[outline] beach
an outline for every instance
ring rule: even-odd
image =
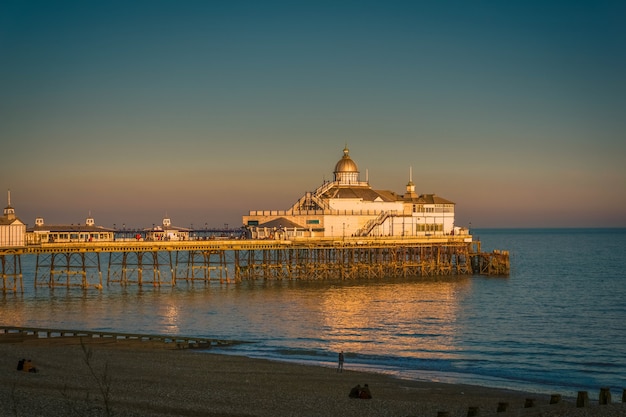
[[[586,408],[575,408],[575,398],[564,398],[557,404],[549,405],[551,393],[538,394],[472,386],[397,379],[386,375],[353,371],[347,361],[343,372],[339,373],[334,368],[304,365],[221,354],[219,350],[180,349],[176,344],[150,341],[65,337],[45,338],[6,336],[0,337],[1,397],[3,406],[0,412],[2,416],[59,416],[78,415],[101,416],[223,416],[233,417],[256,416],[439,416],[466,416],[471,408],[477,415],[520,416],[626,416],[626,408],[619,397],[612,404],[599,406],[593,400]],[[348,398],[349,390],[358,384],[369,384],[373,399]],[[17,361],[22,358],[30,359],[39,372],[31,373],[16,371]],[[495,413],[501,403],[508,403],[507,411]],[[534,407],[524,408],[530,398]],[[595,393],[589,393],[590,398],[597,398]]]

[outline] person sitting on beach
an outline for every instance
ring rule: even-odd
[[[361,389],[360,385],[358,383],[358,385],[352,388],[349,394],[349,397],[352,398],[359,398],[359,396]]]
[[[363,388],[360,390],[359,394],[359,398],[364,399],[371,399],[372,397],[368,384],[365,384]]]
[[[37,370],[32,363],[32,362],[29,358],[23,365],[23,369],[22,369],[24,372],[35,373],[37,372]]]
[[[22,371],[24,367],[25,361],[25,359],[20,359],[18,362],[17,366],[17,370],[20,371]]]

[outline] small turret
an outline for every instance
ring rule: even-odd
[[[11,207],[10,194],[10,190],[8,190],[8,203],[7,207],[5,207],[3,211],[3,215],[9,220],[13,220],[17,217],[15,215],[15,211],[13,207]]]
[[[415,186],[412,180],[412,167],[410,167],[409,172],[409,181],[406,186],[406,190],[405,199],[412,199],[417,197],[417,195],[415,191]]]

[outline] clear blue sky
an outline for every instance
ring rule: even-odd
[[[457,203],[457,224],[477,227],[626,226],[626,1],[41,1],[3,0],[0,4],[0,187],[4,208],[8,188],[18,217],[31,226],[38,215],[50,223],[82,223],[90,211],[98,225],[150,226],[168,215],[175,225],[239,226],[247,210],[287,209],[303,194],[329,179],[346,143],[364,178],[367,169],[372,187],[404,193],[411,166],[417,193],[434,193]]]

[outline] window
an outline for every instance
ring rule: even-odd
[[[416,226],[416,231],[419,232],[428,232],[443,231],[443,224],[419,224],[417,225]]]

